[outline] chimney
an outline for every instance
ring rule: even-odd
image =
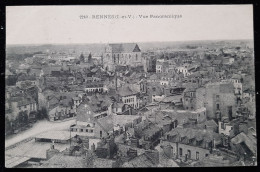
[[[160,164],[159,163],[159,152],[156,150],[147,150],[146,149],[145,154],[151,161],[152,159],[152,162],[156,165]]]
[[[214,137],[212,143],[213,141],[213,149],[215,149],[215,139]]]
[[[115,88],[117,92],[117,72],[115,72]]]
[[[52,157],[56,154],[59,153],[59,150],[55,149],[54,144],[54,142],[53,142],[50,148],[50,150],[49,148],[46,152],[46,159],[50,159]]]
[[[91,151],[95,151],[95,145],[94,142],[91,146]]]

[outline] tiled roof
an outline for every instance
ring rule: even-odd
[[[117,92],[118,92],[119,95],[125,97],[123,96],[128,96],[133,95],[139,93],[133,90],[128,86],[124,87],[126,86],[119,88]]]
[[[128,123],[130,123],[139,118],[141,118],[140,116],[132,115],[114,115],[113,117],[113,121],[116,126],[116,124],[120,124],[120,126],[122,126]]]
[[[158,166],[154,164],[150,158],[149,159],[145,153],[143,154],[142,154],[127,162],[122,165],[122,167],[128,167],[132,168],[143,167],[156,167]]]
[[[90,120],[91,121],[95,120],[94,119],[93,112],[92,113],[91,109],[86,102],[82,102],[79,106],[78,108],[77,115],[77,121],[79,121],[86,122]],[[90,111],[90,114],[86,112]]]
[[[213,137],[216,141],[216,143],[219,143],[220,141],[220,135],[211,131],[205,130],[196,129],[188,128],[180,128],[178,127],[172,130],[165,134],[167,135],[176,136],[174,135],[179,135],[181,137],[188,137],[186,138],[191,139],[193,138],[197,140],[198,141],[203,140],[207,142],[209,142],[213,140]]]
[[[111,115],[104,117],[97,120],[96,121],[100,126],[101,127],[102,127],[104,131],[108,132],[113,130],[114,126],[113,120],[113,116]]]
[[[113,167],[113,163],[115,163],[115,160],[106,159],[100,158],[98,158],[94,160],[94,168],[112,168]]]
[[[39,167],[44,168],[83,168],[86,166],[83,163],[83,157],[79,156],[71,156],[65,155],[61,153],[55,155],[46,162],[45,162]]]
[[[36,102],[33,98],[29,97],[13,97],[9,99],[11,100],[9,101],[13,102],[17,102],[18,104],[18,106],[22,106],[34,103],[36,103]]]
[[[138,46],[137,44],[133,43],[126,43],[122,44],[110,44],[108,45],[112,47],[112,53],[128,53],[135,52],[139,52],[141,51]]]
[[[257,146],[256,139],[253,139],[251,136],[251,138],[247,136],[244,132],[242,132],[236,136],[235,137],[231,139],[231,142],[236,145],[236,144],[240,144],[240,143],[244,142],[246,145],[250,150],[251,151],[254,153],[256,153],[257,149]]]

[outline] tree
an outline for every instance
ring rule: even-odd
[[[8,76],[6,80],[6,84],[9,86],[12,86],[16,84],[17,80],[17,76]]]
[[[88,57],[88,63],[91,63],[92,61],[92,57],[91,52]]]
[[[10,120],[6,117],[5,118],[5,133],[8,134],[12,132],[12,128]]]
[[[28,117],[26,112],[25,111],[21,111],[21,113],[20,111],[17,117],[18,127],[20,127],[28,123]]]
[[[42,117],[43,118],[48,118],[47,110],[44,106],[41,111]]]
[[[80,56],[80,61],[84,62],[85,56],[84,58],[83,52]]]

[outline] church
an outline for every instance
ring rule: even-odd
[[[142,58],[141,53],[142,53],[140,48],[139,47],[136,43],[124,43],[120,44],[108,44],[105,49],[105,51],[103,55],[103,67],[108,70],[112,71],[116,68],[114,67],[119,65],[122,66],[130,66],[134,67],[141,66],[144,64],[144,58]]]

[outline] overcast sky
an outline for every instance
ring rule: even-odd
[[[232,6],[228,5],[206,6],[168,6],[161,5],[159,6],[14,6],[6,7],[6,44],[41,44],[64,43],[99,43],[128,42],[172,41],[199,40],[232,39],[253,39],[253,9],[252,5],[236,5]],[[79,15],[87,15],[90,17],[93,15],[132,15],[136,18],[128,19],[80,19]],[[171,18],[167,19],[140,19],[137,15],[178,15],[181,14],[183,18],[175,19]]]

